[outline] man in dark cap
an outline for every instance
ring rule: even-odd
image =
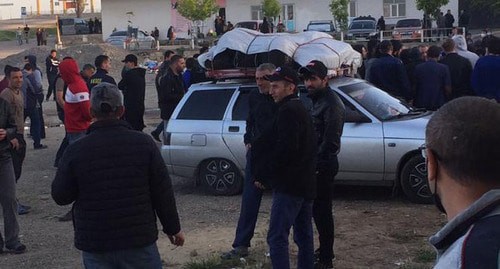
[[[127,123],[119,120],[124,111],[122,94],[114,84],[102,83],[93,88],[90,103],[91,113],[94,119],[86,136],[68,146],[64,155],[52,185],[52,198],[60,205],[66,205],[75,202],[72,209],[76,248],[82,251],[83,261],[86,268],[163,268],[156,242],[158,238],[157,217],[163,226],[162,230],[174,245],[183,246],[185,236],[181,230],[172,184],[158,148],[154,142],[148,135],[131,130]]]
[[[270,93],[278,106],[274,128],[275,143],[271,150],[273,161],[273,175],[272,179],[273,197],[269,229],[267,239],[270,249],[270,255],[273,268],[286,269],[290,268],[288,241],[289,232],[293,226],[294,239],[299,249],[298,253],[297,268],[312,269],[314,265],[313,254],[314,250],[312,224],[312,207],[316,192],[315,168],[316,164],[316,139],[310,115],[300,100],[297,95],[297,86],[299,80],[296,72],[286,67],[278,67],[272,75],[266,76],[271,83]],[[258,177],[255,185],[260,186]]]
[[[145,128],[143,117],[145,109],[144,103],[145,97],[145,79],[146,69],[142,68],[137,65],[138,58],[132,54],[128,54],[122,62],[125,64],[122,72],[122,79],[118,85],[119,89],[123,92],[125,111],[123,118],[126,121],[131,125],[134,130],[141,131]]]
[[[345,108],[343,103],[334,91],[328,85],[329,80],[327,67],[320,61],[314,60],[299,69],[299,73],[303,76],[305,85],[309,93],[308,97],[311,98],[313,105],[310,111],[316,133],[318,146],[316,172],[317,182],[317,195],[313,205],[313,215],[319,236],[319,247],[317,251],[317,256],[318,260],[315,265],[315,269],[326,269],[333,268],[334,221],[332,211],[332,205],[334,178],[338,171],[339,165],[337,156],[340,151],[341,139],[345,117]]]

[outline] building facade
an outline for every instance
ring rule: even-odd
[[[0,0],[0,20],[13,19],[17,19],[22,18],[22,11],[24,11],[26,16],[50,15],[59,14],[75,14],[75,0]],[[85,6],[84,13],[97,13],[101,12],[101,0],[85,0]]]
[[[411,0],[350,0],[348,11],[350,17],[367,16],[371,16],[377,19],[381,16],[384,16],[387,25],[395,25],[399,19],[416,18],[423,19],[423,12],[417,9],[415,1]],[[332,2],[327,0],[303,1],[299,0],[279,0],[282,4],[281,15],[276,19],[284,23],[287,31],[296,32],[303,31],[311,20],[334,20],[328,5]],[[261,0],[228,0],[226,6],[226,18],[233,22],[262,19]],[[456,23],[458,23],[458,19],[459,9],[458,0],[450,0],[448,5],[441,7],[441,10],[445,13],[449,8],[455,17]]]

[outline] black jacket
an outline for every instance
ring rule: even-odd
[[[317,161],[319,170],[323,166],[329,166],[333,163],[338,163],[337,156],[340,151],[341,143],[341,139],[345,117],[345,107],[342,101],[334,91],[329,87],[317,90],[309,95],[313,103],[311,110],[312,121],[316,132],[318,145],[318,150]]]
[[[102,82],[112,83],[111,84],[117,85],[113,77],[109,76],[107,71],[103,69],[98,68],[95,74],[88,80],[87,84],[89,92],[91,93],[92,88]]]
[[[381,89],[390,94],[397,97],[402,97],[409,101],[412,98],[409,80],[404,66],[402,62],[397,58],[387,54],[383,54],[373,62],[371,69],[370,82]]]
[[[46,66],[46,71],[48,75],[52,75],[54,76],[58,74],[58,70],[59,60],[56,58],[52,58],[52,56],[50,55],[46,58],[45,62]]]
[[[181,231],[172,185],[165,165],[156,144],[150,137],[140,132],[131,130],[127,122],[116,120],[95,121],[90,127],[86,136],[68,147],[63,156],[55,178],[52,184],[52,197],[57,204],[66,205],[73,202],[73,218],[75,233],[75,245],[77,249],[90,252],[110,251],[143,247],[154,243],[158,236],[156,217],[157,215],[163,227],[163,232],[171,236]]]
[[[145,127],[143,117],[145,109],[144,100],[145,102],[145,78],[146,70],[143,68],[137,67],[127,71],[123,75],[122,79],[118,85],[119,89],[123,92],[124,98],[124,102],[125,112],[123,118],[131,125],[134,130],[142,131]]]
[[[249,114],[246,121],[246,132],[244,136],[244,140],[245,144],[251,144],[251,168],[252,180],[258,180],[266,185],[270,184],[271,169],[270,164],[272,161],[268,152],[272,146],[274,141],[273,132],[273,128],[277,106],[269,94],[261,94],[257,88],[249,94]]]
[[[6,138],[0,141],[0,160],[5,160],[11,158],[10,147],[11,149],[10,140],[14,138],[17,131],[14,112],[8,102],[2,98],[0,98],[0,129],[4,129],[8,132]]]
[[[159,106],[161,113],[161,118],[164,120],[168,120],[171,116],[177,105],[180,101],[184,95],[184,85],[181,73],[180,75],[175,75],[171,68],[168,68],[166,73],[160,80],[160,86],[158,92],[158,100]]]
[[[310,115],[298,97],[293,94],[284,98],[278,105],[279,106],[274,127],[274,136],[276,139],[272,154],[274,170],[273,185],[273,190],[295,196],[302,197],[306,199],[314,199],[316,195],[316,180],[315,176],[316,168],[317,143]]]
[[[450,73],[452,88],[452,99],[457,98],[462,96],[475,95],[472,89],[471,84],[471,79],[473,68],[470,62],[467,58],[461,56],[456,53],[447,53],[439,62],[448,66]]]

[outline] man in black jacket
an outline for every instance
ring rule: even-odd
[[[159,94],[160,91],[160,82],[162,78],[166,75],[170,65],[170,61],[173,55],[174,57],[175,53],[175,52],[171,50],[168,50],[164,52],[164,59],[162,63],[158,69],[158,72],[155,78],[155,83],[156,89]],[[151,134],[156,141],[161,142],[160,138],[159,137],[164,128],[164,123],[162,120],[157,126],[155,130],[151,132]]]
[[[297,268],[306,269],[312,269],[314,265],[313,256],[312,206],[316,193],[316,185],[315,172],[317,143],[310,116],[297,95],[297,86],[299,80],[296,72],[286,67],[278,67],[273,74],[267,77],[271,82],[271,94],[274,100],[278,105],[274,127],[274,133],[275,141],[270,153],[272,160],[274,174],[272,178],[273,198],[267,241],[269,245],[272,264],[273,268],[290,269],[288,241],[289,231],[293,227],[294,232],[294,240],[299,247],[298,255]],[[256,178],[256,185],[259,186],[260,179]]]
[[[104,55],[100,55],[95,58],[95,66],[97,70],[88,81],[87,84],[89,92],[91,93],[92,88],[97,85],[103,82],[111,83],[112,84],[116,85],[116,82],[113,77],[109,76],[108,73],[111,68],[111,60],[108,56]]]
[[[180,101],[184,95],[185,89],[182,77],[182,73],[185,67],[185,60],[182,56],[178,55],[172,55],[169,66],[166,73],[160,80],[158,92],[158,102],[161,114],[162,123],[151,133],[154,139],[160,142],[159,135],[163,130],[165,122],[169,120],[171,116],[177,105]]]
[[[181,230],[172,186],[164,162],[156,145],[151,138],[139,132],[131,131],[128,123],[118,120],[124,113],[123,96],[116,86],[108,83],[102,83],[95,87],[91,96],[91,112],[96,121],[88,129],[88,134],[76,142],[69,145],[64,154],[52,186],[52,197],[57,204],[66,205],[75,202],[72,209],[75,234],[75,247],[83,251],[83,260],[86,268],[163,268],[156,244],[158,233],[156,218],[158,217],[163,227],[163,231],[174,245],[181,246],[184,242],[184,236]]]
[[[55,83],[58,72],[58,69],[59,61],[57,58],[57,51],[55,50],[51,50],[50,54],[46,59],[46,70],[48,83],[49,85],[46,97],[46,101],[48,101],[52,94],[54,94],[54,102],[56,98],[55,93]]]
[[[328,85],[329,78],[327,68],[322,62],[314,60],[305,66],[299,69],[299,73],[304,77],[304,82],[309,92],[309,96],[312,100],[313,105],[311,111],[312,118],[318,140],[318,148],[316,172],[317,182],[317,195],[313,205],[313,215],[319,236],[319,248],[317,252],[318,260],[314,269],[324,269],[333,268],[332,262],[334,258],[333,250],[334,238],[334,222],[332,212],[332,197],[334,178],[338,171],[339,166],[337,156],[340,150],[341,142],[341,138],[345,117],[345,108],[343,103],[334,91]]]
[[[237,258],[247,256],[250,242],[253,237],[262,197],[263,190],[264,186],[269,186],[270,177],[269,165],[272,161],[268,149],[273,146],[273,136],[272,132],[276,110],[276,105],[269,93],[270,89],[270,82],[265,79],[265,76],[273,74],[276,68],[273,64],[267,63],[259,66],[256,70],[255,76],[256,82],[258,88],[249,93],[249,113],[246,122],[246,132],[244,136],[244,141],[247,152],[246,156],[245,179],[242,197],[240,214],[236,231],[235,238],[232,245],[233,249],[220,256],[225,259]],[[255,186],[254,179],[258,179],[264,184],[261,186]]]
[[[451,100],[462,96],[474,95],[471,85],[471,79],[473,68],[470,62],[467,58],[460,56],[456,51],[456,45],[453,39],[448,39],[443,42],[442,47],[446,55],[440,59],[439,62],[448,66],[450,72],[451,84]]]
[[[145,79],[146,69],[137,66],[137,57],[132,54],[128,54],[123,61],[125,65],[122,74],[122,79],[119,83],[118,86],[123,93],[124,97],[124,101],[125,111],[123,119],[129,123],[134,130],[142,131],[145,127],[143,117],[145,109],[144,103],[145,97]]]

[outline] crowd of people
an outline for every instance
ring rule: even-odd
[[[500,39],[491,35],[485,35],[481,42],[481,49],[475,50],[479,55],[472,50],[467,43],[466,36],[456,34],[437,45],[428,45],[424,44],[409,48],[404,46],[399,40],[387,40],[380,42],[376,40],[370,40],[366,47],[360,43],[352,46],[363,55],[363,65],[359,70],[358,76],[368,81],[392,95],[404,100],[418,108],[430,110],[436,110],[447,102],[458,97],[476,95],[500,101],[500,84],[493,74],[499,71],[500,62],[498,55],[500,55]]]

